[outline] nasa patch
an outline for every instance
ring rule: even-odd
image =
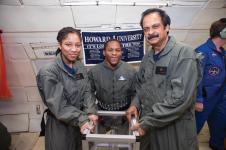
[[[218,55],[216,53],[212,53],[212,56],[215,57]]]
[[[210,74],[208,75],[214,76],[218,75],[220,71],[220,68],[216,67],[210,67],[208,73]]]

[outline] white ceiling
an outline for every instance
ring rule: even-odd
[[[0,0],[0,20],[5,20],[0,22],[0,28],[5,32],[11,33],[14,32],[55,32],[64,26],[72,26],[80,28],[88,28],[90,29],[103,27],[110,28],[118,25],[122,27],[124,26],[130,28],[139,26],[140,15],[145,9],[157,6],[145,6],[118,5],[114,4],[122,2],[127,3],[135,2],[137,3],[142,2],[155,3],[160,2],[158,3],[168,2],[172,4],[170,7],[160,7],[163,9],[169,14],[172,20],[171,28],[183,30],[194,28],[195,29],[208,29],[211,22],[219,18],[225,17],[226,11],[225,7],[226,0],[99,0],[99,2],[112,2],[112,5],[96,5],[96,0]],[[63,6],[63,2],[94,2],[94,5],[82,6]]]
[[[82,3],[86,2],[90,3],[94,2],[95,3],[98,1],[96,0],[0,0],[0,5],[11,5],[16,6],[23,5],[27,6],[26,5],[32,6],[39,5],[49,6],[56,5],[58,6],[61,5],[66,2]],[[102,3],[100,2],[118,3],[135,3],[156,3],[169,2],[175,5],[182,6],[189,6],[193,5],[198,6],[202,5],[209,1],[209,0],[172,0],[122,0],[124,1],[116,0],[100,0],[97,2]]]
[[[86,3],[86,5],[97,5],[97,4],[101,5],[101,3],[106,2],[104,3],[109,3],[108,5],[131,5],[139,5],[139,3],[145,5],[146,2],[146,5],[153,3],[153,4],[164,3],[169,3],[171,7],[180,7],[178,6],[187,7],[195,7],[193,6],[200,7],[204,7],[208,6],[210,8],[226,8],[226,0],[122,0],[124,1],[120,0],[0,0],[0,5],[17,6],[64,6],[65,3],[71,2],[75,4],[82,4]]]

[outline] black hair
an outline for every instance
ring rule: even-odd
[[[106,50],[107,47],[109,43],[113,41],[117,42],[120,46],[121,50],[123,46],[122,45],[120,41],[116,39],[112,39],[108,40],[108,41],[104,43],[104,49],[102,50]]]
[[[212,39],[216,37],[221,37],[220,34],[221,31],[225,28],[226,28],[226,18],[222,18],[212,23],[210,29],[210,38]]]
[[[152,13],[153,13],[157,12],[161,18],[162,22],[165,27],[168,25],[170,26],[171,22],[171,20],[167,13],[163,10],[162,9],[154,8],[150,8],[152,9],[148,9],[143,12],[141,17],[140,24],[141,28],[143,28],[143,21],[144,17]]]
[[[81,39],[82,41],[81,36],[80,30],[76,29],[72,27],[65,27],[60,30],[59,31],[57,37],[58,44],[59,42],[61,44],[64,39],[66,38],[69,33],[75,33],[80,39],[80,41]],[[56,55],[61,51],[59,47],[56,51]]]

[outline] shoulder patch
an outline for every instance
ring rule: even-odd
[[[220,68],[216,67],[210,67],[208,71],[208,74],[212,76],[215,76],[219,74],[220,72]]]
[[[211,55],[214,57],[217,56],[217,55],[214,51]]]

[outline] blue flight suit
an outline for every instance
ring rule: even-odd
[[[210,141],[210,145],[214,147],[217,150],[224,150],[224,139],[226,136],[226,86],[225,83],[223,89],[222,87],[223,93],[222,100],[216,107],[211,115],[208,120],[209,122],[210,136],[211,134]]]
[[[222,102],[224,90],[221,90],[222,87],[224,83],[223,83],[225,79],[225,58],[224,60],[225,54],[225,50],[221,47],[221,52],[217,51],[215,45],[211,39],[208,39],[207,42],[198,47],[196,50],[198,53],[202,53],[204,57],[201,63],[202,63],[203,70],[203,77],[200,83],[199,84],[197,92],[197,97],[196,102],[200,102],[204,104],[204,108],[202,112],[196,112],[196,119],[197,133],[199,133],[203,126],[206,120],[207,120],[208,125],[214,126],[216,128],[218,125],[214,122],[211,121],[214,120],[213,115],[212,115],[218,104]],[[212,128],[210,128],[210,132],[211,140],[215,138],[212,135],[214,132]],[[215,144],[212,145],[215,147]],[[218,136],[217,134],[216,137]]]

